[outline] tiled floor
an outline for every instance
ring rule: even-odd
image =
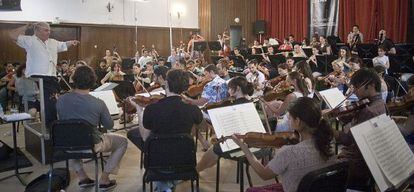
[[[122,161],[119,173],[114,179],[116,178],[118,185],[113,191],[142,191],[142,176],[144,171],[139,168],[140,152],[130,141],[125,155]],[[240,191],[238,182],[236,184],[236,163],[226,160],[221,160],[221,172],[220,191]],[[23,131],[18,132],[18,145],[26,154],[33,164],[33,167],[22,169],[23,171],[28,170],[34,171],[33,173],[27,176],[22,176],[26,181],[30,181],[40,175],[48,171],[49,166],[40,163],[24,150],[24,144]],[[211,168],[200,173],[200,191],[215,191],[216,166]],[[24,186],[21,185],[16,177],[0,182],[0,191],[5,192],[17,192],[24,191]],[[0,139],[12,147],[12,136],[10,135],[11,127],[10,123],[5,125],[0,125]],[[78,181],[72,173],[70,186],[65,190],[70,192],[75,191],[94,191],[93,188],[86,190],[80,190],[77,184]],[[255,186],[265,185],[274,182],[274,180],[267,181],[263,181],[251,170],[252,179]],[[186,191],[191,191],[190,182],[183,182],[178,185],[176,189],[177,192]],[[91,177],[93,177],[94,171],[94,163],[85,164],[85,168]],[[0,178],[1,178],[12,173],[12,171],[0,173]],[[199,148],[196,156],[199,159],[203,154]],[[127,131],[118,131],[118,134],[125,135]],[[57,167],[64,167],[64,163],[59,163]],[[248,186],[247,181],[245,177],[245,190]],[[149,187],[147,184],[147,191],[149,191]],[[117,123],[116,127],[121,127]]]

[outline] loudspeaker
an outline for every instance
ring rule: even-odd
[[[0,11],[21,11],[21,0],[0,0]]]
[[[257,20],[254,25],[254,30],[255,34],[263,34],[265,33],[265,29],[266,23],[264,20]]]

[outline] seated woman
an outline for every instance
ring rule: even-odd
[[[246,78],[241,76],[238,76],[231,79],[228,84],[228,91],[230,96],[235,98],[235,101],[231,104],[233,105],[238,104],[245,103],[249,102],[248,97],[253,94],[254,90],[253,84],[249,82],[248,82]],[[207,168],[209,168],[215,165],[217,161],[219,156],[229,156],[230,152],[223,153],[221,150],[219,143],[217,143],[210,147],[197,164],[197,168],[196,166],[198,172],[202,171]]]
[[[37,111],[41,110],[40,109],[40,103],[37,97],[39,93],[38,87],[36,83],[32,80],[26,77],[25,74],[26,64],[22,64],[17,68],[16,73],[8,84],[6,89],[16,91],[19,96],[20,104],[19,108],[20,108],[22,112],[24,108],[24,102],[28,102],[28,113],[34,118],[36,118]]]
[[[299,44],[295,44],[297,45],[294,45],[293,53],[293,57],[300,57],[307,58],[306,54],[305,53]]]
[[[274,184],[270,187],[265,187],[272,191],[283,192],[296,192],[299,184],[304,175],[310,172],[327,166],[336,162],[332,157],[331,146],[331,142],[333,135],[331,128],[325,120],[321,118],[321,110],[319,104],[315,103],[311,98],[304,97],[296,99],[288,110],[289,114],[289,125],[300,134],[300,143],[293,145],[287,145],[277,150],[272,160],[265,166],[251,153],[247,145],[234,134],[232,138],[245,154],[250,165],[259,176],[265,180],[271,179],[279,175],[281,179],[281,183]]]
[[[288,94],[284,100],[285,101],[281,101],[277,100],[269,102],[265,102],[265,110],[270,119],[274,119],[278,117],[282,117],[283,118],[282,122],[278,124],[276,130],[277,132],[282,131],[289,131],[290,129],[287,123],[287,117],[289,117],[285,114],[290,103],[301,97],[307,97],[310,93],[304,76],[298,72],[290,72],[286,79],[286,83],[292,86],[293,86],[294,90],[292,93]]]
[[[103,79],[101,80],[101,84],[105,84],[105,82],[110,81],[123,81],[125,73],[121,71],[121,67],[119,63],[117,62],[113,62],[111,67],[111,71],[107,73]]]

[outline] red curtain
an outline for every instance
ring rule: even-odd
[[[352,30],[352,26],[356,24],[360,26],[360,30],[364,35],[364,42],[370,42],[377,38],[379,30],[384,29],[387,31],[387,36],[391,38],[395,42],[406,42],[408,19],[408,0],[340,0],[339,9],[339,35],[342,40],[346,40],[348,33]]]
[[[408,0],[339,0],[339,12],[338,35],[345,42],[348,34],[352,29],[352,26],[356,24],[360,26],[360,30],[364,35],[364,42],[370,42],[377,38],[379,30],[383,28],[387,31],[387,36],[391,38],[395,43],[400,42],[405,42],[407,36],[408,14]],[[295,35],[298,42],[304,37],[308,36],[308,16],[309,12],[308,7],[309,0],[257,0],[257,20],[266,20],[266,36],[276,37],[281,39],[291,34]]]
[[[304,37],[308,36],[308,1],[302,0],[257,0],[257,20],[266,20],[266,37],[275,37],[281,40],[291,34],[295,36],[297,41],[300,41]]]

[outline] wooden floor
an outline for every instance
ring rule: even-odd
[[[120,167],[119,174],[112,178],[117,180],[118,185],[113,191],[142,191],[142,176],[145,170],[141,170],[139,166],[140,151],[129,141],[127,150]],[[220,191],[235,192],[240,190],[239,185],[236,181],[236,163],[228,160],[221,160],[221,170]],[[50,167],[40,163],[24,150],[24,144],[23,131],[18,132],[18,145],[34,165],[31,167],[20,170],[25,171],[33,171],[33,173],[22,177],[28,182],[40,175],[47,172]],[[200,191],[210,192],[215,190],[216,167],[213,167],[200,173]],[[16,177],[0,182],[0,191],[7,192],[17,192],[24,191],[25,188],[20,183]],[[11,124],[0,125],[0,140],[4,141],[10,146],[12,146]],[[90,188],[86,190],[81,190],[78,186],[78,180],[76,179],[74,174],[72,174],[70,184],[66,191],[94,191],[94,189]],[[251,173],[254,186],[258,186],[272,183],[275,180],[263,181],[251,170]],[[176,191],[179,192],[191,191],[190,182],[183,182],[177,185]],[[85,163],[85,168],[91,178],[93,177],[94,171],[94,163]],[[12,171],[0,173],[0,178],[8,175],[12,173]],[[197,159],[200,159],[204,152],[203,153],[199,148],[197,154]],[[56,167],[64,167],[64,163],[60,162]],[[119,134],[126,135],[126,131],[118,131]],[[248,186],[246,176],[245,178],[245,190]],[[115,127],[122,127],[116,121]],[[147,191],[149,191],[149,187],[147,184]]]

